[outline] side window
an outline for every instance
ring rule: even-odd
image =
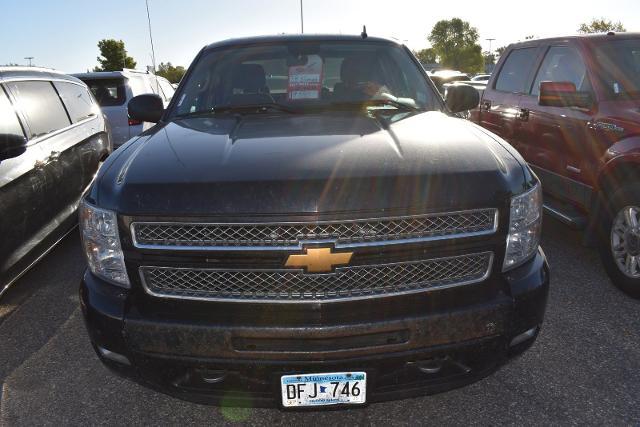
[[[128,82],[130,86],[134,96],[144,94],[157,93],[157,90],[153,86],[150,80],[141,76],[132,75],[134,76],[129,77]]]
[[[528,93],[528,88],[526,88],[527,80],[536,58],[537,47],[515,49],[510,53],[500,71],[495,87],[496,90],[505,92]]]
[[[578,91],[591,91],[591,86],[587,74],[586,67],[580,55],[576,49],[569,47],[561,46],[556,46],[549,49],[539,70],[531,90],[531,95],[539,95],[539,90],[540,82],[546,81],[557,82],[573,82]]]
[[[32,139],[58,130],[70,125],[70,121],[58,95],[50,82],[44,81],[22,81],[18,82],[9,82],[7,86],[13,94],[17,102],[17,106],[25,116],[31,133],[28,138]]]
[[[167,101],[169,101],[173,98],[174,90],[170,83],[167,80],[158,78],[158,81]]]
[[[15,111],[11,103],[2,88],[0,86],[0,134],[7,134],[24,135],[23,131],[19,122]]]
[[[56,88],[65,105],[73,123],[83,120],[96,114],[96,106],[91,96],[86,88],[80,85],[71,83],[57,82],[53,82]]]
[[[84,81],[88,86],[99,105],[104,107],[109,106],[114,106],[123,105],[126,100],[126,93],[123,79],[86,79]]]
[[[151,77],[150,77],[146,80],[150,89],[151,89],[152,93],[156,94],[160,96],[164,99],[165,99],[162,92],[161,93],[157,78]]]

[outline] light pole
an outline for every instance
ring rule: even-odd
[[[301,32],[303,35],[304,31],[304,27],[303,12],[303,0],[300,0],[300,10],[301,28]]]
[[[493,38],[488,38],[484,40],[489,41],[489,54],[492,54],[492,41],[494,41],[497,39]]]
[[[29,67],[32,67],[32,60],[35,58],[32,56],[27,56],[29,57],[24,57],[24,59],[29,61]]]

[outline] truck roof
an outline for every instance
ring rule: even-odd
[[[608,32],[610,33],[583,34],[545,38],[528,40],[511,44],[510,47],[535,46],[539,45],[541,43],[545,43],[564,42],[572,40],[582,40],[595,43],[610,40],[640,39],[640,33],[636,32]]]
[[[371,36],[363,37],[359,35],[323,34],[281,34],[277,35],[270,35],[228,39],[212,43],[206,46],[205,50],[228,46],[245,45],[267,43],[289,42],[308,41],[360,41],[401,44],[394,40],[380,37],[373,37]]]

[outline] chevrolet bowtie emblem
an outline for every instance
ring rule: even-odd
[[[305,267],[307,272],[312,273],[331,272],[336,265],[344,265],[349,263],[353,253],[351,252],[332,253],[330,248],[308,248],[305,254],[295,255],[291,255],[289,256],[285,265],[287,267]]]

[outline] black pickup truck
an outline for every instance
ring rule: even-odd
[[[478,93],[471,87],[451,87],[444,101],[408,48],[391,41],[368,36],[302,36],[255,37],[206,45],[193,62],[167,110],[156,95],[142,95],[129,101],[129,117],[158,124],[121,147],[106,161],[80,208],[81,233],[89,267],[81,283],[81,301],[90,339],[103,363],[118,373],[173,396],[204,403],[292,408],[359,404],[442,391],[478,380],[528,348],[537,336],[543,320],[549,284],[549,269],[539,244],[542,202],[539,181],[515,150],[495,135],[453,114],[477,106]]]

